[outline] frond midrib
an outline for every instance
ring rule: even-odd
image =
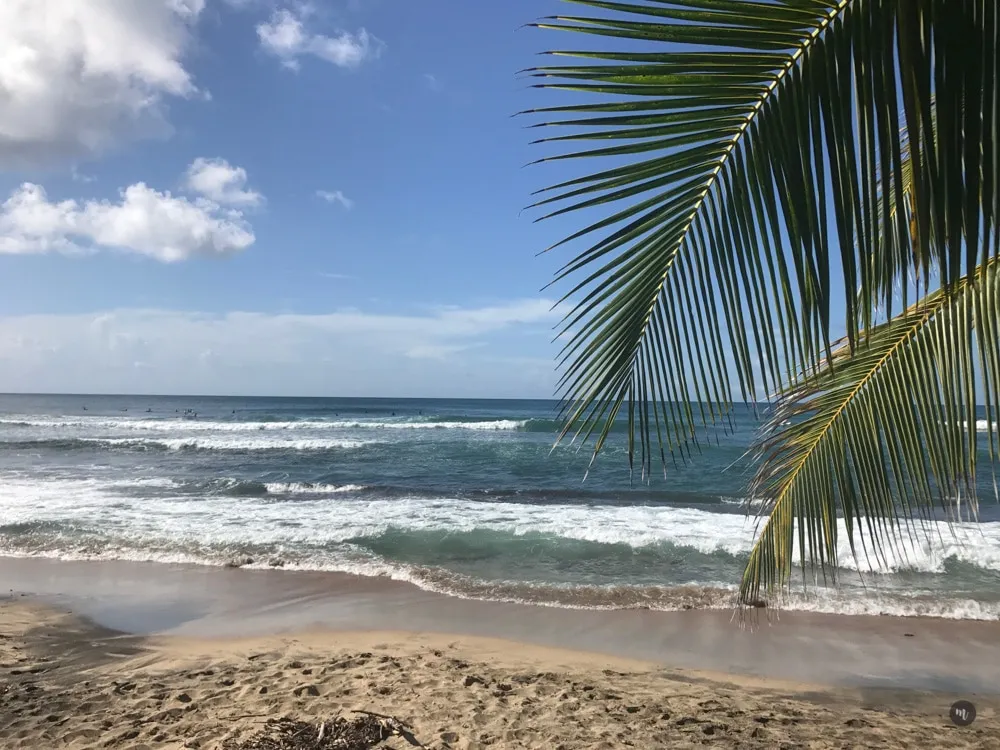
[[[840,419],[844,412],[899,351],[907,346],[933,316],[939,313],[941,309],[965,294],[970,286],[977,283],[989,267],[981,267],[977,272],[975,280],[965,280],[961,292],[955,291],[951,293],[938,292],[937,298],[928,302],[927,298],[915,304],[900,316],[920,312],[911,319],[909,328],[868,370],[824,424],[789,474],[779,495],[771,506],[768,520],[750,553],[750,559],[754,558],[767,536],[769,529],[779,515],[779,510],[787,499],[798,477],[823,441],[828,438],[834,425]],[[741,588],[740,599],[743,603],[745,591]]]
[[[720,158],[719,163],[711,173],[710,177],[717,175],[728,161],[730,155],[751,124],[763,108],[764,104],[769,100],[778,86],[808,49],[812,47],[819,37],[849,4],[853,0],[840,0],[839,4],[829,12],[827,16],[806,38],[801,46],[793,52],[783,67],[769,84],[758,100],[747,114],[744,122],[737,130]],[[711,182],[702,197],[701,201],[715,182]],[[696,205],[695,213],[700,210],[701,202]]]
[[[910,329],[894,344],[886,352],[871,368],[844,399],[819,432],[788,477],[783,489],[773,504],[775,510],[783,502],[798,476],[819,445],[828,435],[833,426],[857,396],[881,370],[900,348],[904,346],[937,311],[942,303],[948,301],[950,297],[942,296],[936,305],[920,315],[912,319]]]
[[[782,69],[778,71],[758,100],[747,114],[744,121],[733,135],[719,159],[718,163],[708,174],[705,188],[695,203],[684,225],[676,245],[678,249],[684,246],[691,228],[712,188],[717,184],[717,177],[728,162],[730,157],[751,125],[784,79],[802,57],[816,42],[822,34],[849,5],[853,0],[840,0],[839,4],[828,13],[826,17],[804,40],[801,46],[794,51]],[[657,294],[652,299],[644,317],[637,341],[635,351],[647,337],[651,318],[661,295]],[[662,290],[670,271],[680,254],[676,252],[670,262],[665,266],[658,288]]]

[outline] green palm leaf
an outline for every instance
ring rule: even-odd
[[[891,317],[900,283],[920,271],[926,291],[933,267],[950,286],[996,250],[979,228],[996,214],[995,77],[986,52],[996,43],[995,7],[984,0],[640,0],[628,3],[568,0],[604,16],[555,16],[535,24],[621,45],[620,49],[551,52],[572,62],[529,69],[539,88],[580,92],[588,102],[531,110],[548,118],[536,126],[569,132],[540,140],[551,145],[591,144],[540,160],[602,158],[609,168],[544,189],[536,205],[552,216],[574,211],[607,211],[564,242],[591,238],[592,244],[568,262],[556,280],[574,279],[565,294],[576,302],[567,318],[560,394],[564,399],[565,435],[595,437],[595,456],[624,407],[631,416],[630,455],[638,454],[644,471],[651,467],[655,434],[661,458],[695,440],[699,425],[724,424],[735,394],[750,402],[793,384],[829,360],[832,331],[846,331],[850,345],[881,319]],[[906,199],[914,210],[895,211]]]
[[[628,419],[629,460],[648,472],[657,453],[666,472],[667,454],[683,456],[703,427],[726,427],[736,396],[751,403],[772,395],[787,426],[770,423],[758,445],[755,490],[770,511],[744,577],[743,602],[786,581],[793,567],[791,540],[797,528],[800,558],[824,571],[836,569],[838,513],[843,515],[852,551],[856,531],[876,556],[892,549],[913,522],[959,493],[974,495],[978,435],[973,428],[978,373],[989,416],[1000,401],[994,260],[1000,255],[997,56],[1000,28],[994,0],[566,0],[586,13],[547,18],[534,25],[590,41],[578,48],[547,53],[559,62],[527,70],[537,86],[578,100],[532,110],[550,153],[541,162],[589,160],[602,166],[539,192],[536,204],[544,218],[581,211],[583,227],[549,250],[582,244],[555,278],[574,305],[565,319],[560,386],[565,424],[559,439],[593,439],[596,458],[617,419]],[[996,425],[988,431],[991,455],[996,455]]]
[[[871,568],[906,555],[898,542],[915,536],[920,520],[930,520],[932,507],[954,512],[957,498],[965,498],[976,513],[976,380],[994,395],[1000,388],[1000,361],[997,357],[1000,334],[1000,261],[993,259],[950,291],[937,290],[892,320],[871,330],[865,344],[853,353],[842,343],[833,354],[837,366],[785,393],[755,447],[762,457],[753,485],[753,497],[765,501],[761,514],[768,516],[752,550],[739,595],[744,603],[758,600],[763,590],[770,595],[787,584],[798,540],[798,560],[825,574],[837,572],[839,542],[838,515],[843,519],[850,549],[857,562],[857,540]],[[874,545],[865,543],[865,532]]]

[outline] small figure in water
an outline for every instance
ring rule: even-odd
[[[147,408],[146,413],[151,413],[152,411],[152,409],[151,408]]]
[[[83,411],[87,411],[88,409],[89,408],[84,405],[83,407]]]

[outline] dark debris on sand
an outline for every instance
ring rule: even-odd
[[[356,712],[363,715],[350,720],[339,716],[331,720],[308,722],[286,717],[268,720],[262,730],[243,740],[229,739],[223,745],[221,750],[372,750],[391,737],[402,737],[412,746],[424,748],[407,725],[395,718],[368,712]]]

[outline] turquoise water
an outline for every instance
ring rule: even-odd
[[[218,565],[250,557],[253,566],[329,570],[400,579],[457,596],[524,601],[560,606],[681,608],[729,606],[754,534],[744,501],[747,468],[740,462],[756,426],[750,413],[739,413],[732,434],[713,434],[690,460],[630,485],[623,430],[618,430],[584,483],[590,452],[552,444],[558,427],[554,403],[545,401],[203,398],[116,396],[0,396],[0,553],[74,559],[121,559]],[[996,619],[1000,613],[1000,512],[991,500],[981,508],[980,523],[958,527],[959,543],[942,523],[940,540],[911,544],[905,558],[859,581],[844,539],[842,586],[836,589],[813,586],[794,594],[784,606],[847,613],[886,613]],[[992,496],[992,480],[984,479],[984,495]]]

